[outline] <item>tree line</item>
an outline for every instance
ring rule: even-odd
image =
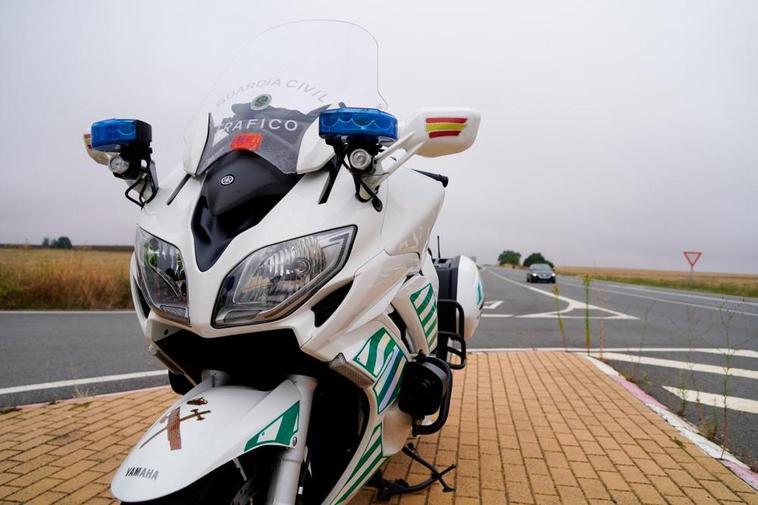
[[[43,248],[64,249],[72,249],[72,243],[68,236],[62,236],[57,238],[51,237],[45,237],[41,244]]]
[[[500,266],[507,265],[511,265],[514,267],[522,266],[521,259],[521,253],[513,250],[504,250],[498,257],[498,263]],[[524,267],[528,267],[533,264],[544,263],[554,267],[553,263],[545,258],[540,252],[533,252],[524,259],[523,264]]]

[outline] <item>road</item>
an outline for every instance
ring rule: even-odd
[[[758,300],[593,281],[587,290],[579,278],[559,276],[556,286],[525,284],[523,271],[487,267],[482,273],[486,294],[486,308],[477,334],[469,341],[469,349],[559,348],[585,353],[588,332],[590,351],[636,383],[675,412],[680,413],[704,432],[712,431],[721,436],[726,425],[728,444],[737,455],[755,467],[758,457]],[[132,313],[0,313],[0,407],[125,390],[167,383],[161,365],[149,355]],[[76,380],[75,385],[56,385],[56,381]]]
[[[165,374],[118,380],[99,381],[60,387],[48,387],[47,383],[95,378],[133,373],[156,372],[163,369],[163,365],[149,355],[134,312],[0,312],[0,403],[0,407],[52,401],[67,398],[107,393],[166,384]]]

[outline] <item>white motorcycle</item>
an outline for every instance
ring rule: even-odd
[[[183,165],[158,183],[151,155],[151,127],[142,121],[114,119],[94,123],[84,140],[89,154],[129,184],[125,195],[142,207],[130,272],[133,303],[150,350],[168,369],[172,388],[183,396],[165,411],[135,446],[114,476],[112,494],[123,502],[161,504],[342,504],[368,482],[378,488],[379,498],[421,489],[438,481],[449,491],[442,472],[422,459],[408,439],[440,430],[447,418],[453,379],[451,369],[465,366],[466,342],[478,325],[484,295],[476,264],[466,257],[433,260],[429,247],[430,233],[442,206],[447,178],[403,167],[413,155],[432,157],[462,152],[475,141],[480,115],[465,108],[426,108],[402,124],[389,114],[377,87],[378,44],[367,31],[348,22],[310,21],[283,25],[264,32],[231,66],[212,91],[188,131]],[[430,469],[430,478],[416,484],[385,479],[379,468],[401,450]]]

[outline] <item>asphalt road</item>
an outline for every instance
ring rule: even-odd
[[[0,407],[52,401],[80,396],[86,396],[167,384],[166,374],[122,380],[104,381],[60,387],[38,387],[53,382],[103,377],[164,369],[161,363],[149,355],[134,312],[0,312]],[[28,386],[27,390],[8,393],[7,389]]]
[[[586,290],[579,278],[559,276],[557,285],[526,285],[524,272],[490,267],[482,272],[486,295],[485,313],[477,333],[469,342],[469,349],[557,348],[585,352],[588,329],[590,351],[639,384],[646,391],[704,431],[712,430],[722,437],[726,426],[727,441],[733,452],[755,468],[758,455],[758,301],[596,281]],[[0,407],[56,400],[166,384],[161,364],[149,355],[133,313],[42,312],[38,313],[0,312]],[[56,385],[56,381],[77,380],[76,385]],[[137,373],[138,377],[122,376]]]

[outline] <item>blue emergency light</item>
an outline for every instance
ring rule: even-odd
[[[131,145],[149,146],[151,142],[151,127],[149,124],[139,120],[125,119],[109,119],[96,122],[91,125],[91,145],[94,150],[106,152],[118,152]]]
[[[363,108],[339,108],[321,112],[319,118],[319,135],[323,138],[337,137],[342,136],[374,139],[378,142],[393,141],[397,139],[397,119],[392,115],[377,109]]]

